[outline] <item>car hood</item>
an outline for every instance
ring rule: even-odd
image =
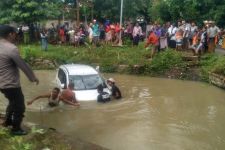
[[[98,93],[96,89],[92,90],[86,90],[74,91],[76,96],[76,98],[78,102],[81,101],[97,101],[97,99]],[[103,90],[111,95],[111,93],[109,89],[107,88],[106,88]]]

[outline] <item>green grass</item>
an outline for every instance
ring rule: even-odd
[[[101,72],[108,72],[110,73],[117,72],[119,65],[125,65],[130,66],[126,69],[126,73],[144,74],[146,75],[163,76],[167,71],[175,69],[182,70],[187,69],[187,63],[181,58],[185,53],[174,51],[176,50],[167,50],[163,52],[158,53],[151,61],[149,60],[150,56],[150,50],[144,49],[144,43],[142,42],[139,46],[135,47],[129,46],[118,47],[106,46],[108,45],[95,48],[89,45],[84,46],[80,47],[75,47],[66,45],[50,45],[47,52],[41,50],[40,44],[26,45],[20,45],[19,48],[20,48],[22,57],[28,62],[33,58],[44,58],[56,61],[59,65],[61,64],[76,63],[80,63],[92,65],[100,65]],[[208,73],[213,72],[225,75],[225,60],[224,56],[220,56],[216,54],[206,54],[201,57],[199,66],[198,66],[201,71],[200,75],[203,81],[208,81]],[[140,66],[138,71],[133,68],[134,64]]]
[[[38,150],[46,148],[60,150],[70,150],[72,149],[66,142],[61,135],[55,132],[48,130],[40,129],[36,128],[31,130],[29,134],[25,136],[12,136],[10,133],[9,129],[1,127],[0,128],[0,141],[1,149],[8,150]]]
[[[200,61],[201,73],[202,78],[204,81],[208,81],[209,79],[209,72],[211,72],[219,74],[225,76],[225,57],[220,55],[214,54],[207,54],[202,56]]]
[[[41,57],[52,60],[56,60],[59,64],[76,63],[93,64],[97,64],[104,68],[102,69],[107,72],[112,72],[115,70],[113,66],[117,66],[120,64],[127,64],[132,65],[137,64],[141,64],[145,63],[146,60],[147,62],[146,56],[150,54],[150,51],[143,48],[143,44],[138,47],[126,47],[128,46],[121,47],[117,47],[105,46],[96,48],[80,47],[79,48],[71,46],[64,46],[56,45],[58,46],[51,45],[50,44],[47,52],[41,50],[41,49],[40,45],[20,45],[19,47],[21,51],[22,56],[28,63],[31,58],[39,58]]]

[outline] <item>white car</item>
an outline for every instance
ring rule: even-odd
[[[105,79],[101,76],[97,70],[90,66],[81,64],[68,64],[66,65],[61,65],[58,70],[57,72],[56,79],[57,85],[62,89],[66,89],[68,86],[69,82],[73,82],[75,86],[75,90],[74,90],[76,98],[79,101],[96,101],[98,96],[97,87],[100,84],[102,84],[104,88],[104,91],[110,94],[110,91],[106,84]]]

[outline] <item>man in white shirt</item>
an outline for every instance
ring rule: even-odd
[[[176,48],[176,46],[175,35],[178,28],[174,25],[176,24],[172,24],[168,29],[168,36],[169,40],[168,38],[169,43],[169,47],[172,48]]]
[[[189,43],[189,38],[191,27],[191,26],[187,21],[187,23],[184,21],[182,21],[184,31],[183,29],[183,49],[186,50],[187,50],[190,44]]]
[[[216,39],[220,31],[218,27],[216,25],[215,27],[215,22],[213,21],[209,21],[209,27],[207,31],[208,37],[209,38],[208,45],[208,51],[211,52],[215,52],[216,43]]]

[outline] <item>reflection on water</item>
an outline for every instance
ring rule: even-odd
[[[115,78],[117,83],[121,90],[124,98],[120,101],[115,100],[109,103],[103,104],[99,104],[95,102],[82,102],[80,109],[75,109],[70,106],[60,106],[56,108],[47,108],[45,99],[35,103],[27,108],[26,121],[33,122],[55,128],[71,137],[75,136],[80,138],[100,145],[110,149],[121,150],[147,150],[151,149],[183,150],[189,149],[192,150],[224,149],[225,145],[225,118],[225,95],[224,91],[213,86],[202,83],[164,79],[114,74],[106,74],[105,77],[111,77]],[[36,71],[40,80],[40,85],[37,86],[22,78],[23,88],[26,100],[28,100],[41,93],[45,93],[51,90],[54,85],[55,71]],[[1,107],[4,107],[5,100],[1,96]]]

